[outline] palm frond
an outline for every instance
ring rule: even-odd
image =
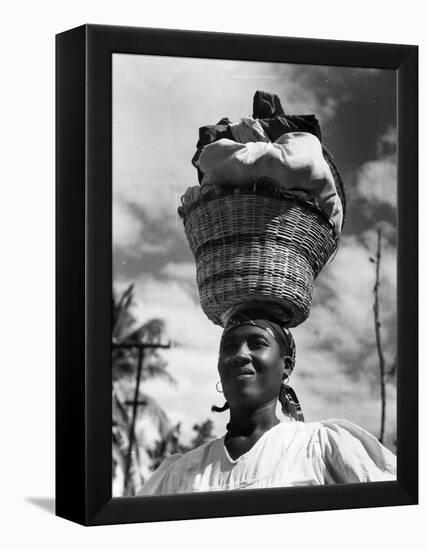
[[[148,416],[152,418],[156,423],[158,427],[159,434],[162,439],[166,437],[172,429],[172,425],[168,417],[162,407],[158,404],[156,400],[150,396],[144,393],[140,393],[139,401],[145,402],[145,406],[140,407],[140,411],[137,413],[137,417]]]
[[[165,366],[155,363],[145,365],[142,371],[141,375],[143,381],[147,381],[148,379],[152,379],[157,378],[162,379],[172,385],[177,385],[177,381],[168,371]]]
[[[113,341],[118,341],[123,340],[132,329],[136,322],[136,318],[130,309],[135,305],[134,298],[134,285],[130,284],[118,298],[113,291],[112,302],[112,327],[113,325],[112,333]]]
[[[131,342],[147,343],[152,344],[161,344],[165,331],[165,322],[160,319],[155,318],[146,322],[137,328],[136,328],[127,336],[127,340]]]

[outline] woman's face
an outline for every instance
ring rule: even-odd
[[[220,348],[218,368],[225,397],[232,409],[234,405],[241,407],[256,407],[267,403],[278,398],[280,386],[283,379],[285,363],[284,356],[276,340],[262,328],[249,325],[240,325],[228,331],[222,340]]]

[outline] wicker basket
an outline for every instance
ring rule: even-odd
[[[222,187],[220,191],[201,198],[181,213],[184,220],[185,232],[196,261],[197,271],[197,281],[202,309],[210,320],[223,327],[226,316],[241,308],[261,304],[288,326],[297,326],[309,316],[312,298],[313,281],[338,246],[332,225],[324,213],[311,203],[278,193],[277,186],[260,185],[260,181],[249,188]]]

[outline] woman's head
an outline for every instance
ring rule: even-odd
[[[278,399],[283,380],[289,376],[294,366],[295,354],[294,342],[290,332],[279,325],[272,319],[268,319],[266,314],[256,310],[234,315],[227,324],[223,333],[220,346],[218,368],[224,392],[228,405],[233,408],[253,408],[258,407]]]

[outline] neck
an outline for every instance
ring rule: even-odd
[[[250,435],[256,432],[265,432],[280,422],[279,421],[275,413],[276,407],[276,400],[255,408],[243,410],[244,409],[231,408],[230,413],[230,421],[228,425],[228,433],[234,435]]]

